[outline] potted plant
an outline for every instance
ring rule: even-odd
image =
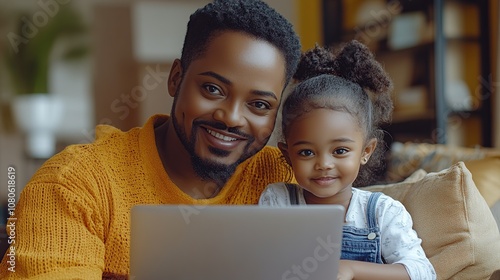
[[[35,15],[22,14],[18,17],[15,30],[8,35],[5,59],[6,68],[9,73],[13,95],[12,108],[15,122],[21,130],[27,134],[27,151],[30,156],[37,158],[48,158],[55,152],[55,131],[63,115],[63,103],[50,93],[49,80],[51,61],[55,59],[71,60],[81,58],[88,53],[88,46],[81,44],[72,44],[70,40],[61,40],[65,38],[73,38],[84,34],[86,27],[78,12],[69,5],[60,6],[57,12],[45,15],[48,20],[40,22],[36,20]],[[63,47],[59,57],[54,57],[54,50],[56,46]]]

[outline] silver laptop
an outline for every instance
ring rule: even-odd
[[[344,207],[337,205],[327,205],[293,206],[285,208],[273,208],[258,206],[244,206],[140,205],[132,208],[131,221],[130,280],[153,279],[188,280],[247,280],[302,279],[315,280],[336,279],[341,251],[342,228],[344,219]]]

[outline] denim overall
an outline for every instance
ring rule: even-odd
[[[367,214],[368,228],[358,228],[351,226],[344,226],[343,229],[342,248],[341,259],[362,261],[376,263],[383,263],[381,251],[380,231],[376,219],[376,205],[378,199],[382,193],[376,192],[370,195],[367,206]],[[290,198],[291,204],[299,204],[298,195],[298,188],[292,184],[286,184]]]
[[[367,210],[367,214],[368,228],[358,228],[350,226],[344,226],[343,229],[342,250],[341,259],[362,261],[376,263],[383,263],[381,255],[381,250],[380,231],[376,221],[376,203],[381,194],[382,193],[376,192],[377,193],[372,193],[368,201]]]

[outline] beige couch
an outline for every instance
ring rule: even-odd
[[[420,143],[394,143],[391,148],[391,152],[388,161],[388,168],[386,181],[391,183],[398,182],[403,180],[419,169],[423,169],[427,172],[436,172],[447,168],[460,161],[464,162],[468,170],[472,173],[473,181],[490,208],[500,229],[500,149],[480,148],[465,148],[449,147],[444,145],[440,145]]]
[[[422,245],[435,269],[439,279],[490,279],[496,270],[500,270],[500,237],[499,228],[493,214],[500,205],[500,150],[453,148],[441,145],[406,143],[396,143],[392,148],[390,157],[388,161],[387,180],[392,183],[367,187],[370,191],[381,191],[403,203],[412,216],[415,228],[423,241]]]

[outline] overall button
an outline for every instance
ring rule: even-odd
[[[376,238],[376,233],[372,232],[368,234],[367,238],[370,240],[372,240]]]

